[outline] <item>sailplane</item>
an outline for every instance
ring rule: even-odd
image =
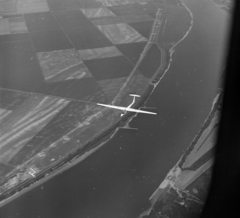
[[[135,103],[136,99],[136,97],[140,97],[140,95],[134,94],[128,94],[133,97],[133,101],[132,102],[129,106],[125,107],[112,105],[97,103],[97,105],[111,108],[120,110],[124,111],[124,113],[120,115],[123,116],[128,110],[129,112],[142,113],[155,115],[158,113],[143,110],[131,108],[131,106]]]

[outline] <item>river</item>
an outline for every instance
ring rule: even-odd
[[[193,14],[194,20],[192,29],[188,36],[179,44],[175,47],[170,68],[150,97],[147,106],[152,107],[157,107],[158,116],[139,115],[129,124],[133,127],[137,127],[139,131],[131,130],[119,130],[114,137],[101,148],[84,161],[25,194],[0,209],[0,218],[23,218],[27,217],[42,218],[130,218],[137,217],[150,206],[149,198],[165,177],[168,172],[176,163],[195,136],[209,113],[219,82],[224,62],[225,49],[228,27],[228,15],[216,6],[209,0],[183,0]]]

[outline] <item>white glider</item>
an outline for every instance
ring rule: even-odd
[[[131,106],[135,103],[135,99],[136,97],[140,97],[139,95],[131,94],[129,95],[132,96],[133,96],[133,102],[127,107],[118,106],[105,104],[97,103],[97,105],[111,108],[116,109],[117,109],[121,110],[125,112],[128,111],[132,112],[141,113],[156,115],[158,113],[147,111],[142,110],[131,108]],[[120,115],[122,116],[125,114]]]

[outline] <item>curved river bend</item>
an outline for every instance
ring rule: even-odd
[[[4,218],[39,217],[64,217],[73,218],[77,217],[100,218],[130,218],[137,217],[150,207],[149,198],[162,181],[168,172],[174,165],[195,136],[209,113],[221,76],[225,54],[225,42],[227,37],[228,23],[228,15],[209,0],[183,0],[193,15],[193,27],[185,39],[175,47],[170,68],[156,88],[148,101],[148,107],[157,107],[158,116],[139,115],[129,124],[133,127],[137,127],[139,131],[129,130],[121,130],[100,149],[81,163],[50,180],[1,208],[0,216]]]

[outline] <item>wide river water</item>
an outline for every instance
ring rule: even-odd
[[[211,0],[183,0],[193,14],[194,20],[192,30],[184,40],[175,47],[170,68],[149,99],[147,106],[152,107],[157,107],[158,116],[139,115],[129,124],[133,127],[137,127],[139,131],[129,130],[121,130],[108,142],[101,148],[85,160],[77,165],[18,198],[0,209],[0,218],[24,218],[28,217],[41,218],[136,218],[144,211],[150,207],[149,198],[159,185],[169,171],[176,163],[198,132],[209,112],[218,87],[224,63],[225,51],[225,44],[227,37],[229,16],[213,4]]]

